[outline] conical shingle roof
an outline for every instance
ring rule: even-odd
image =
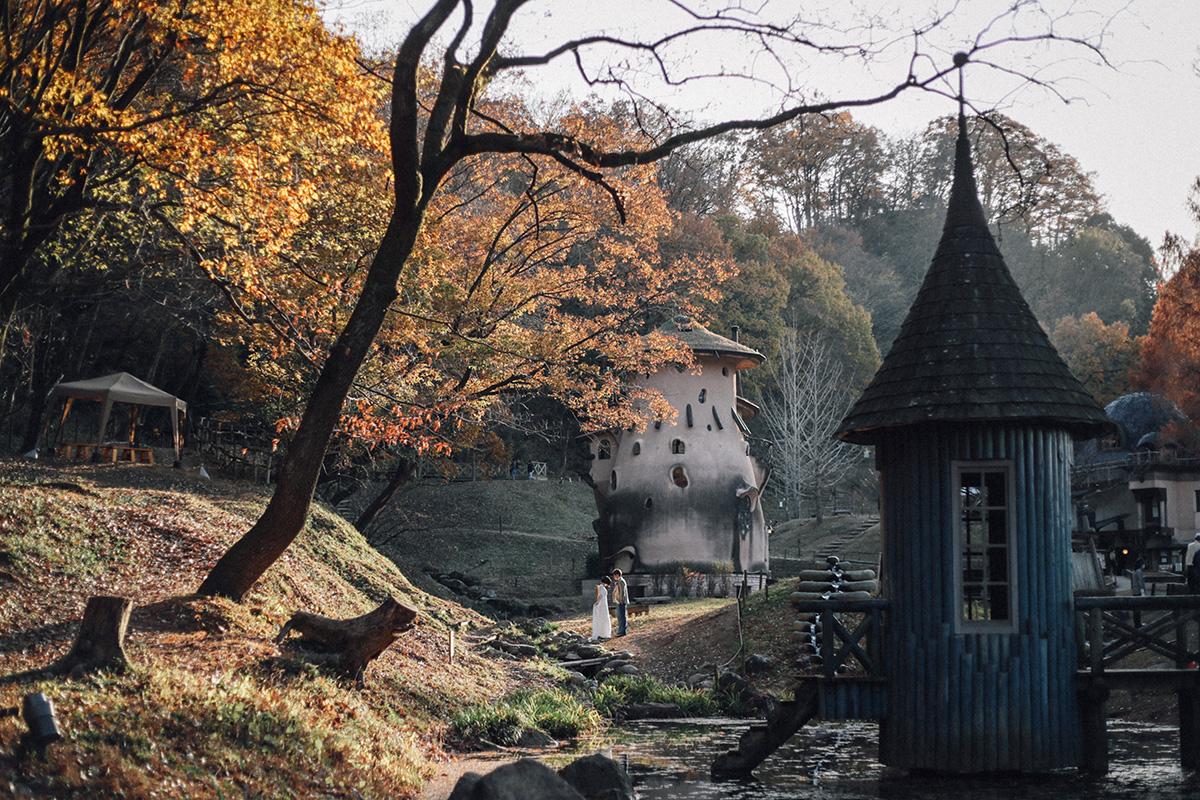
[[[874,443],[882,429],[932,422],[1036,422],[1066,429],[1079,439],[1097,436],[1112,428],[1102,408],[1071,373],[1054,348],[1014,282],[990,232],[977,193],[964,119],[960,115],[954,178],[941,241],[923,283],[895,342],[869,386],[845,417],[835,437],[862,445]]]

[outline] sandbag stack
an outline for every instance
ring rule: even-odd
[[[867,600],[879,592],[879,586],[875,569],[851,569],[851,562],[841,561],[837,556],[829,556],[827,569],[801,570],[799,588],[790,595],[793,602],[826,599],[855,600]],[[805,612],[799,614],[792,625],[792,640],[798,643],[800,655],[816,666],[822,663],[820,648],[821,624],[817,613]]]

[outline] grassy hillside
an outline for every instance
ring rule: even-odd
[[[426,479],[412,482],[401,490],[381,526],[386,529],[427,530],[434,531],[455,528],[494,532],[519,531],[568,537],[593,536],[592,522],[597,515],[593,492],[588,486],[580,482],[512,480],[453,482]]]
[[[823,563],[827,555],[836,555],[841,559],[873,568],[877,565],[881,546],[880,528],[877,517],[858,515],[827,516],[819,523],[814,519],[793,519],[776,525],[771,535],[770,545],[772,573],[778,578],[796,576],[799,570],[811,567],[815,562]]]
[[[0,684],[0,708],[18,706],[24,693],[43,690],[54,702],[67,737],[34,761],[19,762],[14,753],[25,724],[13,717],[0,717],[0,785],[20,796],[54,798],[409,797],[435,769],[448,716],[457,709],[500,696],[520,684],[544,682],[543,678],[461,648],[449,664],[449,632],[485,624],[480,615],[420,590],[333,513],[317,507],[306,530],[241,604],[190,595],[212,563],[255,518],[267,498],[256,490],[164,467],[70,465],[0,460],[0,676],[46,666],[70,648],[87,596],[114,593],[136,601],[126,643],[133,669],[127,674]],[[390,594],[422,611],[421,626],[405,634],[367,670],[365,691],[328,677],[273,639],[292,612],[302,609],[341,619],[365,613]]]
[[[534,600],[578,596],[589,554],[598,549],[592,523],[597,514],[592,489],[578,482],[510,480],[451,483],[425,480],[407,486],[369,532],[372,543],[402,563],[412,565],[414,571],[461,572],[479,577],[483,586],[503,596]]]

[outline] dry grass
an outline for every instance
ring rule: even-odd
[[[190,595],[219,555],[249,526],[267,498],[257,490],[164,467],[71,465],[4,461],[0,463],[0,676],[45,666],[70,648],[87,596],[117,594],[136,601],[126,643],[133,671],[72,681],[47,680],[0,686],[0,707],[15,707],[26,692],[43,691],[54,700],[67,737],[39,757],[19,761],[14,752],[24,726],[13,717],[0,718],[0,787],[14,796],[55,798],[410,797],[438,769],[446,720],[453,711],[546,679],[460,648],[455,663],[448,663],[449,631],[487,624],[477,613],[422,592],[336,516],[319,507],[296,542],[241,604]],[[390,594],[422,611],[421,626],[404,635],[368,669],[365,691],[329,678],[271,641],[289,615],[298,608],[340,618],[364,613]]]

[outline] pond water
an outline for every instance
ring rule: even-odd
[[[581,743],[570,755],[558,754],[556,767],[575,757],[600,750],[625,765],[642,800],[887,800],[1007,800],[1018,797],[1022,800],[1181,800],[1200,797],[1200,773],[1182,770],[1178,762],[1178,728],[1110,721],[1110,774],[1101,778],[1085,776],[1073,770],[1051,775],[957,778],[907,777],[877,762],[877,726],[871,723],[826,723],[807,726],[757,768],[753,779],[712,782],[708,773],[715,756],[734,747],[749,722],[716,719],[627,723],[610,730],[605,738]]]

